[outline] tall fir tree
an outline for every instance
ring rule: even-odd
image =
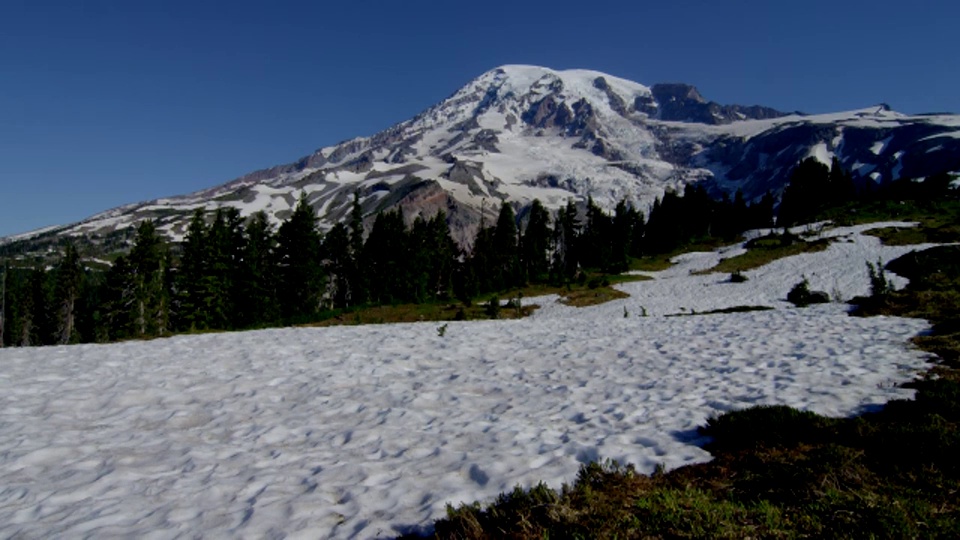
[[[359,196],[359,192],[355,191],[352,201],[349,226],[350,262],[346,277],[348,290],[348,304],[353,305],[359,305],[367,302],[366,273],[361,261],[364,245],[364,218]]]
[[[574,199],[568,199],[567,205],[559,211],[556,222],[554,243],[556,247],[554,258],[554,278],[561,281],[569,280],[575,277],[580,267],[580,239],[581,225]]]
[[[212,328],[221,329],[231,329],[238,326],[236,305],[239,297],[239,273],[244,241],[243,236],[243,222],[236,208],[229,207],[217,209],[213,222],[209,229],[206,241],[206,254],[208,258],[207,270],[202,277],[204,299],[210,319],[209,323]]]
[[[254,327],[276,322],[279,317],[276,282],[276,240],[272,226],[264,212],[260,211],[252,215],[245,227],[242,260],[238,277],[238,285],[239,293],[235,307],[237,314],[238,325],[242,327]]]
[[[493,233],[494,273],[494,290],[501,290],[522,285],[521,272],[518,245],[518,232],[515,214],[511,205],[504,200],[501,204],[495,229]]]
[[[793,170],[790,175],[789,181],[782,195],[777,218],[777,227],[785,227],[793,225],[809,220],[813,216],[823,207],[831,192],[830,185],[830,171],[827,166],[819,162],[816,158],[810,157],[800,162]]]
[[[181,246],[180,262],[174,282],[176,291],[174,312],[177,328],[182,331],[204,330],[212,327],[212,320],[207,299],[205,277],[209,274],[210,257],[208,245],[208,227],[205,220],[205,209],[196,209],[193,215]]]
[[[331,303],[333,308],[342,308],[347,307],[350,301],[350,280],[353,263],[351,255],[350,237],[347,227],[342,223],[336,223],[324,237],[323,242],[323,256],[325,269],[327,277],[327,284],[325,296]]]
[[[380,305],[389,304],[412,299],[410,283],[408,272],[409,268],[408,238],[402,215],[399,209],[378,214],[363,249],[362,262],[368,277],[367,284],[369,299],[372,303]]]
[[[638,214],[624,199],[617,203],[611,224],[610,245],[610,258],[605,271],[616,273],[626,272],[629,266],[629,257],[634,225],[639,218]]]
[[[278,269],[279,287],[278,294],[282,318],[289,320],[301,320],[308,319],[315,315],[320,307],[323,293],[323,279],[321,253],[321,236],[317,227],[315,212],[308,202],[305,194],[301,194],[293,213],[280,227],[278,233]]]
[[[550,262],[549,258],[550,248],[551,231],[549,213],[539,200],[535,199],[531,205],[526,225],[520,242],[522,264],[526,279],[536,283],[543,282],[548,278]]]
[[[135,291],[133,272],[128,256],[122,255],[115,259],[106,276],[103,291],[104,305],[103,326],[100,332],[108,342],[130,338],[136,335],[133,313],[134,313]]]
[[[149,337],[163,335],[169,331],[169,296],[167,274],[170,264],[169,250],[157,231],[153,220],[144,220],[138,227],[134,245],[129,256],[133,293],[133,309],[134,337]]]
[[[84,274],[79,255],[72,242],[66,245],[64,254],[56,267],[55,274],[54,304],[56,323],[55,341],[59,344],[66,344],[75,342],[79,340],[79,336],[76,331],[76,309],[81,290]]]

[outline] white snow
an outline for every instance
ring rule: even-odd
[[[871,147],[870,151],[874,154],[879,156],[889,144],[893,137],[892,135],[882,140],[875,142]]]
[[[143,342],[0,350],[0,537],[233,537],[354,538],[389,537],[442,516],[446,503],[490,499],[502,491],[542,480],[555,487],[572,480],[580,464],[605,457],[634,463],[643,472],[708,460],[694,433],[713,414],[758,404],[785,404],[831,415],[847,415],[913,392],[896,386],[926,367],[926,356],[910,347],[907,339],[928,327],[925,321],[886,317],[850,318],[841,303],[795,310],[781,300],[803,274],[817,287],[848,298],[867,290],[866,262],[892,258],[912,248],[882,246],[858,227],[821,232],[836,241],[826,252],[789,258],[749,272],[746,284],[725,283],[725,274],[689,275],[743,250],[742,246],[682,256],[670,270],[653,274],[654,280],[623,285],[631,298],[590,308],[569,308],[548,297],[529,299],[544,306],[531,318],[517,321],[451,322],[442,338],[435,323],[259,331],[185,336]],[[707,316],[659,317],[744,304],[773,306],[772,311]]]
[[[811,148],[807,156],[808,157],[812,157],[821,163],[829,167],[832,163],[834,155],[827,147],[826,143],[818,143]]]
[[[905,152],[901,151],[897,151],[893,156],[897,163],[891,171],[891,175],[894,180],[899,179],[903,168],[902,158]]]

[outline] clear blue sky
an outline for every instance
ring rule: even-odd
[[[506,2],[406,1],[234,1],[0,0],[0,236],[71,222],[118,205],[184,193],[220,184],[250,171],[292,161],[317,149],[355,136],[369,135],[421,112],[487,70],[508,63],[595,69],[642,83],[683,82],[694,83],[707,98],[724,103],[758,104],[813,113],[858,108],[884,101],[903,112],[960,111],[960,65],[956,35],[960,1],[675,1]]]

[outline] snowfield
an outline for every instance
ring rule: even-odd
[[[747,273],[750,282],[731,285],[722,274],[690,275],[691,270],[710,267],[722,254],[693,254],[651,280],[622,286],[632,297],[591,308],[568,308],[547,297],[528,300],[544,306],[533,317],[517,321],[451,322],[441,338],[434,323],[312,329],[284,329],[174,337],[146,342],[0,350],[0,537],[121,537],[358,538],[387,537],[426,526],[444,513],[445,503],[490,499],[505,490],[543,480],[554,487],[573,480],[580,463],[609,458],[634,463],[642,472],[705,461],[711,457],[697,446],[696,428],[712,415],[758,404],[784,404],[831,415],[851,415],[913,392],[896,387],[927,367],[928,358],[906,341],[929,326],[919,319],[849,317],[842,303],[796,309],[781,300],[802,273],[817,287],[848,298],[868,291],[865,261],[891,260],[912,248],[881,247],[876,239],[857,234],[863,227],[828,231],[838,239],[827,251],[789,258]],[[659,316],[747,304],[772,306],[775,310],[721,315]]]

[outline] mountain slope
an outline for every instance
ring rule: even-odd
[[[187,195],[128,205],[93,216],[79,223],[46,231],[45,235],[82,235],[103,241],[121,236],[142,218],[153,218],[172,239],[181,239],[189,214],[196,208],[236,207],[244,216],[263,209],[277,224],[286,217],[302,192],[316,210],[323,228],[329,228],[347,214],[354,192],[359,192],[365,214],[400,207],[408,221],[444,210],[457,240],[469,244],[483,213],[492,218],[502,199],[521,209],[537,197],[550,209],[591,195],[599,205],[610,208],[623,198],[644,209],[665,191],[702,181],[716,193],[742,190],[749,199],[781,190],[791,168],[802,158],[813,156],[827,163],[835,156],[863,182],[883,182],[902,176],[923,177],[940,172],[960,170],[960,115],[906,116],[884,106],[828,115],[787,114],[761,106],[746,107],[708,102],[691,85],[661,84],[649,87],[590,70],[557,71],[535,66],[505,66],[486,72],[431,109],[382,132],[320,149],[296,162],[258,171],[219,186]]]

